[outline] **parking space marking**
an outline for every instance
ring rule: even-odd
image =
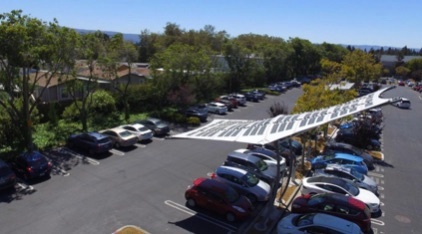
[[[384,194],[380,194],[380,198],[383,199],[385,198],[385,195]]]
[[[67,148],[63,148],[59,151],[62,151],[66,153],[68,153],[78,158],[83,161],[87,162],[92,165],[99,165],[100,163],[100,162],[89,157],[87,157]]]
[[[153,136],[154,140],[164,141],[166,139],[164,138],[158,137],[154,137]]]
[[[59,167],[55,166],[52,168],[54,171],[58,171],[61,175],[66,176],[70,176],[70,173],[63,169]]]
[[[384,187],[380,186],[378,186],[378,190],[381,191],[385,190],[384,189]]]
[[[139,148],[146,148],[146,145],[140,144],[141,143],[136,143],[135,146]]]
[[[383,221],[376,219],[371,218],[371,223],[377,225],[381,226],[385,226],[385,223]]]
[[[382,178],[385,176],[382,174],[377,173],[373,172],[368,172],[368,175],[371,176]]]
[[[192,216],[197,215],[194,217],[196,217],[203,220],[213,224],[217,226],[227,230],[231,232],[235,232],[237,229],[237,227],[231,225],[206,215],[202,214],[190,209],[183,205],[177,203],[170,200],[167,200],[163,202],[165,203],[165,204],[176,209],[180,211],[188,214]]]
[[[22,190],[26,190],[28,191],[35,192],[36,190],[33,186],[21,183],[22,182],[17,182],[16,185],[18,187]]]
[[[115,155],[119,156],[123,156],[126,154],[123,152],[119,151],[115,149],[112,149],[109,151]]]

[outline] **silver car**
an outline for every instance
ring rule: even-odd
[[[143,125],[138,123],[134,123],[136,124],[124,125],[120,127],[124,129],[125,129],[138,137],[139,141],[143,141],[150,140],[153,138],[153,133],[150,129]]]
[[[274,151],[272,156],[267,153],[256,152],[246,149],[238,149],[233,152],[252,155],[261,159],[268,163],[271,162],[272,162],[271,164],[277,165],[277,155]],[[279,156],[280,160],[280,172],[282,172],[286,170],[286,159],[283,157]],[[268,150],[267,152],[269,152]]]
[[[327,168],[319,169],[315,170],[313,176],[318,176],[322,175],[329,176],[333,176],[337,177],[351,181],[357,185],[358,187],[366,189],[372,192],[376,195],[379,196],[377,183],[371,178],[361,173],[360,173],[353,168],[347,168],[337,164],[329,164],[325,167]]]
[[[118,148],[122,147],[126,147],[133,146],[138,140],[137,136],[136,136],[125,129],[118,127],[110,129],[107,130],[101,131],[99,132],[109,137],[113,143],[114,147]]]
[[[235,189],[241,194],[245,195],[253,203],[257,201],[266,201],[270,198],[271,189],[269,184],[263,181],[258,179],[255,175],[243,169],[233,167],[225,166],[221,166],[210,176],[214,179],[228,184]]]

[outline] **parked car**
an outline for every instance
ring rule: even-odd
[[[7,163],[0,159],[0,191],[3,190],[9,189],[14,187],[17,181],[16,180],[16,175],[13,171],[12,169]]]
[[[261,90],[256,89],[251,91],[251,92],[255,93],[258,97],[260,100],[264,100],[266,98],[266,94],[265,92]]]
[[[358,187],[366,189],[372,192],[376,195],[379,196],[378,191],[378,187],[376,183],[372,178],[360,173],[353,168],[347,168],[340,165],[334,164],[328,164],[325,168],[316,170],[314,171],[313,176],[333,176],[345,179],[351,181],[357,185]]]
[[[147,141],[152,140],[153,136],[153,132],[148,128],[145,126],[141,124],[130,124],[128,125],[122,125],[121,128],[122,128],[137,136],[139,141]]]
[[[277,164],[277,154],[273,151],[269,150],[263,150],[260,152],[253,151],[248,149],[238,149],[233,152],[252,155],[266,161],[271,161],[274,163],[272,164]],[[286,170],[287,166],[286,165],[286,160],[284,157],[280,156],[278,156],[279,159],[280,169],[281,172]]]
[[[335,154],[325,155],[321,155],[314,157],[311,161],[313,170],[324,168],[329,164],[339,164],[348,168],[353,168],[357,171],[363,174],[367,175],[368,171],[368,169],[362,158],[352,155],[344,153],[333,153]]]
[[[233,97],[237,100],[238,104],[238,105],[243,106],[245,106],[247,101],[245,96],[242,94],[234,93],[229,95]]]
[[[67,145],[70,147],[75,147],[86,151],[90,154],[99,154],[108,152],[113,147],[113,143],[109,138],[109,137],[100,133],[96,132],[90,132],[86,133],[72,134],[67,140]]]
[[[363,158],[363,159],[369,170],[371,170],[375,169],[374,163],[373,162],[374,160],[372,156],[364,150],[361,149],[354,146],[350,144],[338,142],[330,141],[325,144],[323,154],[328,155],[333,154],[337,152],[341,153],[345,153],[349,154]]]
[[[230,101],[232,105],[233,108],[238,108],[238,104],[239,106],[237,99],[234,97],[227,95],[221,95],[223,96],[219,96],[221,97],[217,99],[220,101],[223,100]]]
[[[224,163],[225,166],[231,166],[240,168],[248,171],[256,175],[260,179],[266,182],[271,185],[274,183],[277,177],[277,164],[267,160],[263,160],[259,158],[252,155],[233,152],[227,155],[227,157]]]
[[[190,207],[194,207],[198,206],[214,212],[221,215],[225,216],[226,220],[230,222],[233,222],[237,220],[244,220],[250,216],[253,208],[251,202],[244,196],[240,195],[230,186],[222,182],[207,178],[198,178],[194,180],[192,187],[190,185],[185,192],[185,197],[187,201],[187,205]]]
[[[347,220],[334,216],[322,213],[300,214],[291,213],[284,217],[278,222],[277,227],[277,234],[300,234],[305,233],[326,234],[330,233],[343,234],[358,234],[362,233],[360,227],[356,224]]]
[[[398,80],[397,82],[399,86],[405,86],[405,82],[402,80]]]
[[[273,154],[277,154],[276,151],[275,147],[271,144],[259,145],[261,144],[248,144],[247,147],[247,149],[252,150],[250,151],[262,153],[269,155]],[[278,150],[281,157],[282,157],[285,159],[287,167],[288,166],[290,166],[290,162],[291,160],[295,160],[296,156],[294,152],[293,151],[288,149],[281,146],[280,146]]]
[[[100,133],[109,137],[113,143],[113,146],[117,148],[134,146],[132,145],[136,144],[139,138],[135,135],[125,129],[120,127],[115,127],[117,128],[113,128],[102,131],[100,131]]]
[[[233,105],[232,101],[223,99],[217,99],[216,102],[222,103],[226,106],[228,111],[230,112],[233,111],[234,106]]]
[[[228,110],[227,106],[222,103],[218,102],[210,102],[208,105],[208,111],[211,113],[215,113],[220,115],[224,115],[227,114]]]
[[[190,107],[192,108],[188,108],[185,113],[186,117],[196,117],[202,122],[206,122],[208,117],[208,108],[206,109],[201,109],[194,107]]]
[[[409,99],[405,98],[401,98],[401,100],[399,101],[394,103],[395,106],[399,108],[406,109],[410,109],[411,105],[411,103]]]
[[[49,177],[52,167],[52,163],[47,159],[45,155],[44,155],[38,151],[32,151],[30,152],[25,152],[19,155],[15,160],[11,161],[11,166],[16,174],[25,180],[29,180],[41,178]]]
[[[365,203],[369,208],[372,214],[377,214],[380,210],[380,199],[373,193],[365,189],[362,189],[352,183],[349,182],[340,178],[323,176],[317,176],[313,177],[307,177],[302,180],[302,184],[301,193],[304,194],[330,193],[336,193],[355,198]]]
[[[381,148],[381,142],[376,139],[366,136],[358,135],[352,128],[348,129],[340,129],[337,134],[335,141],[340,142],[347,143],[353,145],[357,147],[366,149],[371,150],[380,150]]]
[[[261,100],[258,94],[251,91],[247,91],[249,92],[244,92],[243,94],[245,97],[247,101],[255,102],[259,102]]]
[[[302,155],[303,151],[303,147],[301,143],[295,140],[291,139],[286,139],[279,141],[280,145],[285,148],[290,149],[292,149],[295,154],[298,155]]]
[[[255,175],[243,169],[238,168],[234,167],[224,166],[219,166],[216,170],[211,176],[212,179],[220,181],[227,184],[231,186],[241,194],[246,196],[252,203],[259,201],[266,201],[270,198],[271,189],[270,185],[256,177]]]
[[[369,209],[364,202],[361,201],[349,196],[345,196],[341,194],[325,193],[312,195],[310,194],[305,194],[295,198],[292,204],[291,212],[294,213],[306,214],[307,213],[322,213],[335,216],[352,222],[356,224],[360,227],[363,232],[367,233],[371,233],[371,214]]]
[[[155,137],[156,136],[163,136],[167,135],[170,131],[170,128],[168,123],[160,119],[156,118],[146,118],[148,119],[140,120],[139,120],[134,123],[138,123],[143,125],[153,131]]]

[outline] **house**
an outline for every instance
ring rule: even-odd
[[[118,85],[125,84],[143,84],[150,76],[150,71],[147,64],[140,64],[136,63],[131,65],[130,69],[128,63],[122,63],[118,64],[117,72],[115,71],[108,70],[94,63],[94,67],[92,70],[92,78],[90,68],[85,60],[78,60],[76,63],[76,72],[77,76],[75,77],[68,76],[68,77],[58,74],[51,78],[49,82],[47,81],[50,75],[48,71],[38,72],[37,78],[35,73],[30,75],[32,81],[37,80],[37,84],[34,90],[34,98],[40,98],[43,103],[51,102],[64,101],[72,99],[67,90],[66,85],[70,80],[77,79],[84,82],[96,82],[99,88],[113,91]],[[76,96],[82,97],[81,94],[76,94]],[[44,87],[46,88],[42,94],[42,91]]]
[[[383,67],[389,69],[390,71],[394,71],[395,68],[397,63],[399,62],[398,60],[398,56],[396,55],[381,55],[380,60],[381,64],[382,62]],[[422,56],[404,56],[402,60],[402,62],[406,63],[411,60],[414,59],[422,59]]]

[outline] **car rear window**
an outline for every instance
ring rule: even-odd
[[[109,141],[109,139],[105,137],[103,138],[98,140],[98,143],[108,143]]]
[[[23,156],[25,157],[27,161],[32,162],[38,161],[38,160],[42,159],[42,155],[38,152],[34,152],[32,153],[28,153]]]

